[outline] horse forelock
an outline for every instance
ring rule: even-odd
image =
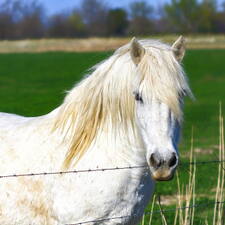
[[[129,127],[129,133],[132,129],[135,135],[135,104],[133,95],[134,85],[136,78],[138,88],[148,99],[154,95],[161,101],[165,102],[172,109],[180,120],[182,116],[179,100],[179,94],[184,91],[191,94],[189,87],[182,69],[173,56],[171,47],[154,41],[143,41],[141,42],[146,49],[146,53],[140,64],[136,68],[131,59],[129,52],[130,47],[129,44],[124,46],[119,49],[108,59],[94,67],[94,71],[91,75],[87,77],[77,85],[69,92],[60,108],[54,124],[54,130],[61,130],[64,136],[64,141],[69,141],[69,149],[66,156],[64,166],[69,167],[72,162],[77,162],[91,145],[100,131],[105,130],[109,127],[115,130],[123,128],[125,133]]]
[[[150,100],[154,97],[160,101],[166,104],[172,110],[178,121],[182,121],[182,110],[181,103],[183,95],[188,95],[189,97],[193,97],[192,93],[189,87],[187,79],[181,65],[178,63],[173,54],[173,50],[169,47],[163,46],[163,48],[155,47],[146,47],[146,53],[138,66],[139,77],[138,75],[137,80],[138,86],[140,92],[144,95],[145,99]]]

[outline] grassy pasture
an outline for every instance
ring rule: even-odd
[[[64,91],[72,88],[75,82],[80,80],[83,75],[86,74],[87,69],[111,54],[110,52],[86,53],[49,52],[49,53],[15,53],[0,54],[0,111],[15,113],[27,116],[36,116],[44,114],[50,111],[60,105],[65,95]],[[185,111],[185,116],[182,140],[180,146],[181,161],[188,162],[192,125],[194,129],[194,149],[195,157],[197,161],[218,159],[218,147],[219,127],[218,123],[219,105],[219,100],[223,103],[222,108],[225,113],[225,50],[206,50],[188,50],[184,62],[184,68],[188,75],[192,89],[196,98],[194,102],[186,98]],[[217,178],[217,164],[197,165],[196,180],[196,201],[212,200],[215,190]],[[156,193],[162,195],[162,203],[169,199],[169,206],[162,205],[165,208],[174,208],[175,203],[172,196],[178,192],[175,178],[173,181],[165,183],[157,183],[156,189]],[[195,224],[202,224],[200,223],[207,214],[209,219],[213,211],[213,207],[208,208],[201,208],[196,210],[197,218]],[[188,166],[180,166],[179,171],[181,182],[184,185],[188,179]],[[161,224],[161,217],[159,213],[154,216],[154,224]],[[169,218],[174,214],[170,212],[167,216]]]

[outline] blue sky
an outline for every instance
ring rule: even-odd
[[[63,10],[64,11],[73,9],[74,7],[78,7],[80,4],[82,0],[39,0],[44,6],[46,8],[48,15],[50,15],[59,12]],[[114,7],[127,7],[129,4],[130,3],[134,1],[135,0],[104,0],[109,6]],[[149,1],[151,5],[156,6],[161,5],[167,2],[170,2],[170,0],[147,0]],[[219,5],[225,0],[217,0]]]
[[[49,15],[59,12],[63,10],[69,10],[75,7],[75,6],[79,6],[82,0],[39,0],[44,6],[46,9]],[[126,7],[134,0],[105,0],[105,1],[109,6],[114,7]],[[151,4],[152,5],[156,6],[163,3],[170,1],[168,0],[149,0]]]

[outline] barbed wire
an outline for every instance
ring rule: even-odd
[[[181,210],[189,209],[194,208],[198,208],[207,206],[212,205],[225,204],[225,201],[218,201],[216,202],[206,202],[202,203],[194,204],[190,206],[186,206],[170,209],[158,210],[152,211],[154,212],[148,211],[147,211],[143,214],[151,214],[163,212],[164,213],[176,211]]]
[[[191,162],[183,162],[178,165],[178,166],[191,165],[197,165],[206,164],[221,163],[225,162],[225,160],[210,160],[208,161]]]
[[[188,206],[181,207],[173,209],[157,210],[151,211],[147,211],[143,214],[146,215],[147,215],[159,213],[175,212],[175,211],[188,209],[193,208],[198,208],[207,206],[212,205],[224,204],[225,202],[225,201],[219,202],[221,201],[216,201],[218,202],[207,202],[195,204]],[[65,224],[68,225],[80,225],[92,223],[101,222],[106,221],[119,219],[128,218],[136,217],[136,215],[134,214],[132,215],[121,216],[115,217],[107,218],[95,220],[84,221],[82,222],[71,224]]]
[[[72,174],[81,173],[98,172],[102,172],[116,170],[123,170],[132,169],[145,168],[149,167],[146,165],[142,165],[144,166],[132,166],[122,167],[104,168],[89,169],[77,170],[63,171],[51,172],[47,172],[33,173],[15,174],[4,175],[0,175],[0,179],[5,178],[12,178],[21,177],[38,176],[55,175]]]
[[[76,170],[64,171],[48,172],[30,173],[12,174],[0,175],[0,179],[7,178],[25,177],[36,176],[58,175],[69,174],[85,173],[94,172],[101,172],[117,170],[139,169],[142,168],[148,168],[148,165],[142,165],[140,166],[131,166],[121,167],[103,168],[90,169]],[[189,165],[201,165],[215,163],[224,163],[225,161],[225,160],[212,160],[210,161],[189,162],[185,162],[178,165],[178,168]]]

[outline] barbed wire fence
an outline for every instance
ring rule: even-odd
[[[75,174],[82,173],[101,172],[119,170],[139,169],[144,168],[148,168],[148,165],[142,165],[140,166],[129,166],[121,167],[103,168],[89,169],[77,170],[63,171],[47,172],[33,173],[11,174],[0,175],[0,180],[3,179],[11,178],[26,177],[43,176],[58,175]],[[195,208],[206,207],[210,205],[214,205],[213,206],[221,204],[225,204],[225,201],[218,201],[214,202],[203,202],[195,204],[188,206],[181,207],[170,209],[159,210],[149,211],[145,211],[145,215],[155,214],[159,213],[174,212],[178,210],[184,210],[188,208]],[[64,224],[67,225],[80,225],[94,223],[98,223],[106,221],[119,219],[128,218],[134,218],[138,215],[132,214],[134,215],[126,215],[122,216],[114,217],[85,221],[77,223],[69,224]],[[213,160],[209,161],[187,162],[180,163],[177,168],[182,168],[183,166],[196,165],[217,164],[221,163],[224,164],[225,160]],[[222,168],[225,170],[224,166]]]
[[[62,171],[48,172],[32,173],[16,174],[12,174],[0,175],[0,179],[7,178],[27,177],[34,176],[41,176],[56,175],[71,174],[84,173],[97,172],[101,172],[117,170],[139,169],[142,168],[148,168],[148,165],[142,165],[140,166],[130,166],[120,167],[104,168],[88,169],[78,170]],[[179,168],[183,167],[181,166],[196,165],[212,164],[217,163],[224,163],[225,161],[225,160],[212,160],[210,161],[189,162],[185,162],[178,165],[178,169]],[[223,169],[225,169],[224,167]]]
[[[195,204],[188,206],[180,207],[172,209],[157,210],[151,211],[147,211],[143,214],[147,215],[154,214],[159,214],[169,212],[173,212],[179,210],[184,210],[188,209],[195,208],[205,207],[211,205],[213,206],[217,204],[225,204],[225,201],[219,202],[221,201],[216,201],[218,202],[207,202]],[[120,219],[125,218],[134,218],[137,216],[134,214],[132,215],[120,216],[116,217],[106,218],[105,219],[93,220],[85,221],[77,223],[71,224],[65,224],[68,225],[80,225],[92,223],[101,222],[112,220]]]

